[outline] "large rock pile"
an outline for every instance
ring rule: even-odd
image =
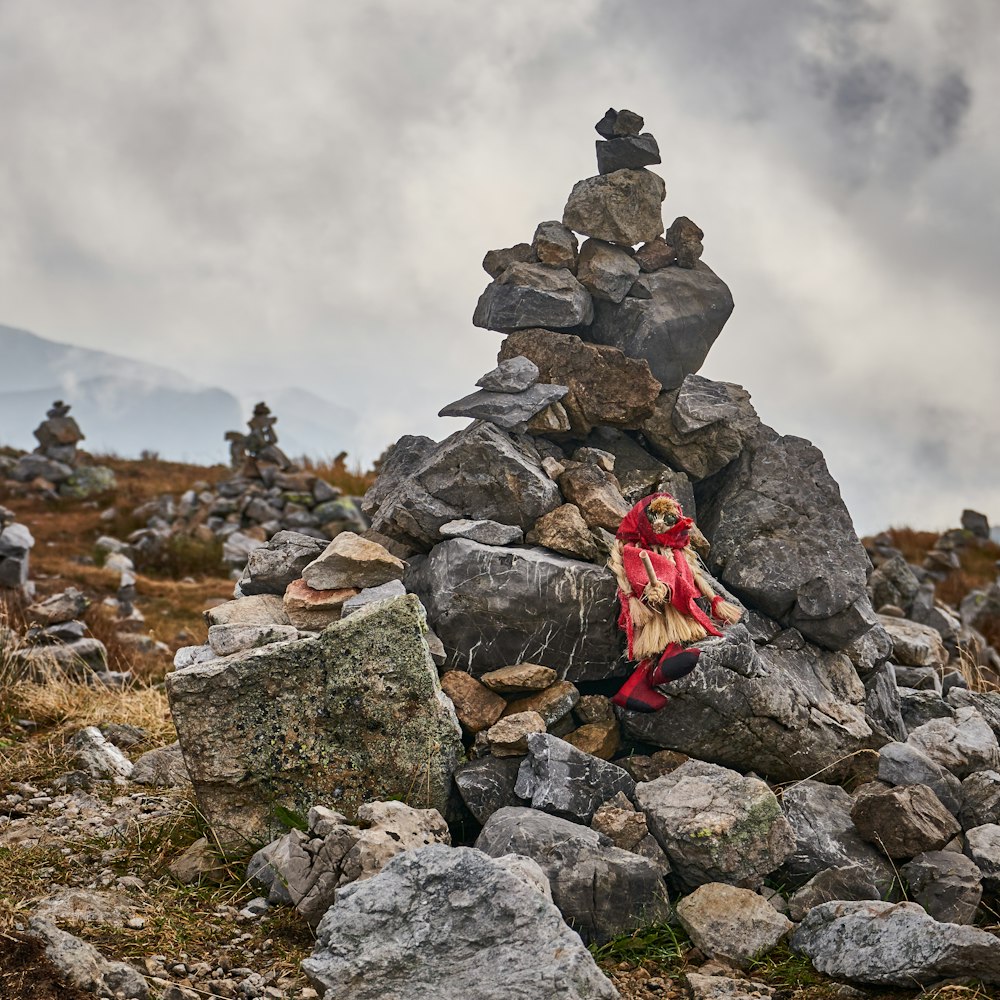
[[[39,443],[32,453],[23,455],[10,467],[7,474],[15,481],[28,484],[48,494],[75,499],[83,499],[115,490],[116,483],[112,469],[83,462],[77,445],[85,438],[74,417],[69,416],[70,406],[58,399],[47,412],[46,418],[33,432]]]
[[[133,512],[133,518],[145,524],[127,537],[139,561],[152,558],[179,537],[190,537],[205,542],[221,541],[223,562],[238,576],[246,564],[249,554],[281,531],[293,531],[327,542],[342,531],[361,531],[367,527],[367,520],[361,515],[355,498],[348,497],[321,477],[294,464],[277,445],[276,417],[264,403],[258,403],[248,424],[249,433],[227,432],[233,475],[212,487],[201,481],[179,497],[167,494],[145,503]]]

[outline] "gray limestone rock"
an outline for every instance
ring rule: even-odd
[[[327,545],[325,541],[294,531],[278,531],[265,545],[250,552],[245,569],[238,583],[239,596],[263,594],[283,595],[287,587],[292,581],[301,577],[303,569],[323,552]]]
[[[581,247],[577,275],[578,279],[595,299],[618,303],[625,298],[640,272],[640,267],[629,252],[622,248],[599,240],[587,239]]]
[[[865,589],[869,560],[856,535],[851,519],[820,451],[805,439],[779,435],[762,425],[753,441],[748,443],[738,459],[697,491],[699,526],[713,545],[709,562],[713,573],[741,599],[773,618],[800,631],[809,640],[829,649],[842,649],[877,623]]]
[[[485,824],[491,815],[503,807],[528,805],[527,801],[516,794],[515,786],[522,760],[521,756],[507,757],[484,756],[461,766],[455,772],[455,783],[463,800],[471,813],[480,824]]]
[[[802,883],[827,869],[859,864],[882,895],[890,892],[896,880],[893,869],[880,852],[863,840],[854,826],[851,813],[854,803],[850,795],[840,787],[811,780],[804,780],[784,790],[782,804],[795,836],[795,847],[783,865],[782,874],[791,884]]]
[[[655,861],[614,846],[610,839],[589,828],[533,809],[509,807],[493,813],[477,839],[476,847],[490,855],[520,854],[535,860],[549,879],[553,900],[569,924],[587,941],[602,943],[617,935],[668,918],[671,912],[664,878],[670,867],[663,861]]]
[[[879,608],[885,605],[895,605],[908,612],[920,590],[920,582],[900,552],[891,557],[878,565],[869,577],[868,586],[874,607]]]
[[[930,851],[919,855],[902,867],[902,873],[907,882],[910,896],[935,919],[944,923],[973,924],[982,896],[981,873],[975,864],[963,855],[953,851]]]
[[[59,484],[69,479],[75,473],[71,465],[34,453],[21,456],[11,473],[11,478],[20,482],[29,482],[35,479],[40,478],[54,484]]]
[[[656,713],[619,713],[627,736],[743,771],[753,770],[779,782],[804,778],[821,771],[832,780],[842,759],[856,751],[878,747],[886,739],[873,731],[865,718],[865,689],[846,656],[822,650],[805,642],[790,629],[764,646],[755,646],[743,624],[726,628],[725,637],[696,644],[703,651],[695,671],[670,685],[670,702]]]
[[[642,432],[653,452],[665,459],[673,468],[683,471],[695,482],[713,475],[739,456],[747,442],[753,439],[760,423],[749,394],[743,387],[732,383],[715,382],[694,374],[688,374],[678,388],[665,392],[659,397],[654,414],[642,426]]]
[[[515,525],[508,525],[489,520],[461,518],[441,525],[440,532],[444,538],[465,538],[482,544],[502,546],[522,543],[524,534],[521,528]]]
[[[294,626],[286,625],[221,624],[210,626],[208,631],[209,645],[217,657],[224,657],[240,651],[248,650],[278,642],[284,642],[298,638],[298,631]]]
[[[921,785],[928,786],[947,809],[954,815],[958,815],[963,803],[963,785],[952,773],[929,757],[916,746],[902,742],[892,742],[879,749],[878,779],[894,786]]]
[[[664,232],[661,207],[666,194],[665,183],[659,175],[643,169],[621,169],[610,173],[587,178],[575,183],[564,210],[562,222],[576,232],[608,242],[631,246],[654,239]]]
[[[1000,892],[1000,825],[991,822],[966,831],[966,854],[976,865],[981,873],[984,887],[992,893]]]
[[[575,234],[560,222],[554,221],[547,221],[538,224],[534,234],[532,245],[539,263],[558,268],[565,268],[575,274],[577,265],[578,243]]]
[[[364,588],[356,595],[345,601],[341,613],[341,619],[345,618],[374,603],[404,596],[406,592],[405,585],[399,580],[393,580],[379,586]]]
[[[959,708],[954,719],[934,719],[911,731],[907,742],[921,750],[934,761],[960,778],[964,778],[975,771],[1000,769],[1000,750],[996,736],[980,714],[974,708]]]
[[[809,910],[830,900],[874,900],[881,899],[881,894],[873,883],[869,874],[862,865],[851,864],[840,867],[827,869],[816,874],[788,899],[789,915],[796,922],[801,921]]]
[[[131,776],[132,782],[157,787],[181,787],[187,785],[190,780],[184,762],[179,743],[175,743],[168,746],[151,750],[143,754],[135,761]]]
[[[668,390],[679,387],[686,376],[699,370],[733,310],[733,300],[727,285],[706,265],[700,262],[694,269],[668,268],[640,275],[628,297],[618,304],[601,301],[596,302],[593,323],[580,334],[590,341],[618,348],[631,358],[646,360],[654,377]],[[635,297],[636,287],[646,293],[644,298]]]
[[[957,821],[927,785],[911,784],[884,789],[874,790],[867,794],[859,795],[852,809],[851,817],[860,836],[878,846],[892,859],[911,859],[922,852],[939,850],[962,830]]]
[[[917,903],[859,902],[828,902],[812,909],[792,935],[791,944],[794,949],[807,955],[817,970],[825,974],[854,982],[897,985],[910,988],[952,977],[981,979],[986,982],[1000,982],[1000,950],[993,935],[971,927],[938,922]]]
[[[368,490],[361,502],[361,509],[368,516],[373,515],[385,501],[389,497],[396,492],[406,479],[418,471],[433,452],[439,447],[433,439],[425,436],[405,435],[386,450],[380,461],[379,474],[376,480]]]
[[[257,649],[238,656],[197,664],[167,676],[167,694],[186,763],[202,811],[223,844],[265,840],[279,825],[280,807],[304,812],[315,803],[333,799],[348,809],[373,798],[404,797],[410,804],[447,810],[451,789],[451,775],[462,756],[461,731],[450,702],[443,695],[424,635],[426,623],[417,597],[409,595],[371,606],[325,629],[319,636]]]
[[[528,662],[551,667],[567,680],[603,679],[626,670],[621,657],[621,639],[615,626],[617,614],[616,584],[611,573],[602,567],[564,557],[540,548],[509,548],[483,545],[464,539],[454,539],[436,546],[425,559],[413,560],[404,581],[408,589],[422,598],[431,626],[444,644],[450,668],[470,671],[475,677],[507,665]]]
[[[719,882],[752,888],[759,887],[765,876],[777,869],[795,848],[795,836],[773,793],[763,781],[703,761],[689,760],[671,773],[636,786],[635,801],[645,814],[649,828],[663,849],[680,881],[690,889],[707,882]]]
[[[893,661],[902,665],[913,667],[942,668],[948,661],[949,657],[942,641],[940,633],[934,628],[901,618],[879,615],[879,621],[888,634],[893,644]]]
[[[899,690],[901,715],[909,733],[935,719],[955,719],[956,710],[935,691],[920,691],[900,686]]]
[[[682,899],[677,906],[677,917],[697,949],[711,957],[720,957],[740,967],[748,967],[753,960],[766,956],[794,927],[789,919],[776,911],[770,903],[756,892],[722,883],[706,883]]]
[[[569,390],[566,386],[547,384],[534,384],[527,389],[517,393],[480,390],[449,404],[440,410],[438,416],[445,417],[463,417],[487,421],[507,431],[524,432],[532,418],[563,398]]]
[[[876,731],[894,740],[906,741],[908,733],[901,714],[899,690],[896,681],[894,666],[888,663],[884,663],[871,672],[865,679],[866,696],[865,703],[865,713],[870,726]]]
[[[554,268],[541,264],[527,264],[515,263],[510,266],[484,290],[478,301],[473,317],[473,324],[478,327],[505,332],[520,329],[537,327],[563,329],[589,324],[593,319],[593,302],[589,293],[567,268]]]
[[[384,495],[376,493],[381,477],[366,496],[365,504],[372,517],[373,530],[425,550],[440,539],[440,525],[459,518],[487,519],[528,529],[541,516],[562,503],[558,487],[543,471],[539,453],[529,438],[512,436],[490,423],[478,422],[450,436],[422,459],[405,478],[397,479],[394,472],[395,489]]]
[[[535,1000],[540,996],[559,996],[568,1000],[613,1000],[618,996],[576,934],[567,927],[555,906],[531,883],[477,850],[435,845],[395,857],[376,877],[344,888],[319,925],[314,953],[302,963],[303,972],[327,1000],[386,1000],[390,997],[458,998],[475,996],[479,1000]]]
[[[483,268],[492,278],[496,278],[513,263],[537,263],[537,258],[533,245],[526,243],[521,243],[512,247],[488,251],[484,257],[482,264]]]
[[[642,133],[635,136],[626,136],[596,141],[596,153],[599,174],[608,174],[620,169],[636,169],[661,163],[660,153],[656,138],[650,133]]]
[[[209,626],[235,624],[266,625],[288,625],[289,622],[281,596],[274,594],[256,594],[220,604],[204,612],[204,616]]]
[[[477,381],[476,385],[487,391],[499,393],[519,393],[528,389],[539,381],[540,372],[536,364],[524,356],[514,356],[500,362],[497,367],[484,375]]]
[[[621,791],[629,797],[634,793],[635,783],[628,772],[614,764],[583,752],[571,744],[548,733],[528,735],[528,754],[521,764],[515,788],[516,795],[530,802],[533,808],[582,823],[589,823],[598,807]]]
[[[975,692],[959,687],[954,687],[947,692],[947,704],[954,709],[972,708],[978,711],[1000,740],[1000,692]]]
[[[710,974],[704,974],[689,972],[685,974],[690,1000],[770,1000],[775,994],[775,989],[760,982],[726,976],[714,972]]]
[[[69,743],[77,767],[92,777],[103,779],[130,778],[133,771],[133,765],[117,746],[108,741],[96,727],[92,726],[80,730],[72,737]]]
[[[963,828],[967,830],[986,824],[1000,824],[1000,772],[991,769],[975,772],[967,777],[961,784],[961,807],[959,818]]]

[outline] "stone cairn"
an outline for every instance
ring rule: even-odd
[[[34,544],[34,539],[29,529],[23,524],[17,522],[15,513],[6,507],[0,506],[0,590],[17,591],[29,600],[33,595],[33,584],[29,581],[30,569],[30,551]]]
[[[234,430],[226,433],[233,475],[213,488],[204,482],[196,484],[178,498],[167,494],[143,504],[132,513],[147,524],[126,539],[138,559],[151,556],[180,534],[207,541],[222,540],[224,561],[238,579],[250,553],[281,531],[295,531],[326,543],[343,530],[363,531],[367,525],[354,498],[343,496],[341,490],[312,473],[295,465],[278,445],[276,418],[264,401],[256,404],[245,434]]]
[[[638,114],[610,111],[598,125],[598,174],[574,185],[561,220],[540,223],[532,241],[485,255],[491,281],[475,310],[475,324],[504,334],[496,368],[478,381],[479,389],[441,412],[475,419],[441,442],[406,435],[389,451],[362,505],[372,527],[322,542],[299,531],[279,531],[251,554],[232,601],[208,612],[208,643],[180,650],[166,684],[180,745],[201,808],[221,841],[264,842],[282,831],[281,815],[300,814],[302,827],[270,841],[249,872],[272,902],[293,903],[317,929],[316,951],[302,968],[327,998],[405,993],[475,966],[477,996],[509,997],[511,967],[533,978],[551,971],[552,952],[517,938],[517,961],[497,957],[515,928],[540,927],[550,903],[585,940],[600,942],[675,914],[700,952],[742,968],[786,938],[822,971],[855,982],[912,986],[959,974],[1000,982],[1000,951],[993,936],[973,926],[983,895],[1000,892],[1000,694],[970,690],[952,668],[964,642],[960,628],[926,589],[935,570],[917,572],[883,551],[874,570],[818,448],[761,424],[745,389],[696,374],[734,306],[727,287],[701,259],[702,232],[685,217],[663,226],[664,181],[646,168],[660,157]],[[668,706],[648,715],[614,708],[608,698],[626,674],[613,577],[604,565],[612,533],[632,502],[665,488],[696,518],[708,570],[747,613],[721,637],[704,641],[697,671],[670,685]],[[437,817],[411,818],[412,840],[431,845],[358,871],[366,836],[385,842],[364,802],[396,798],[460,823],[479,852],[449,847]],[[560,982],[563,997],[616,995],[604,978]],[[717,978],[689,976],[694,996],[708,996]],[[543,894],[513,903],[516,882]],[[518,880],[498,871],[515,854]],[[447,936],[461,922],[461,943]]]
[[[46,414],[46,418],[33,432],[39,443],[32,453],[23,455],[7,468],[8,477],[18,482],[25,483],[54,497],[83,499],[111,491],[117,486],[112,470],[104,466],[84,464],[77,446],[85,437],[75,419],[69,415],[70,406],[61,400],[56,400]]]

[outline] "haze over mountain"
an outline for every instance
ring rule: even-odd
[[[353,451],[356,419],[350,411],[310,392],[294,388],[263,390],[253,396],[201,383],[173,369],[140,361],[112,353],[84,348],[47,339],[27,331],[0,325],[0,443],[30,450],[36,443],[32,433],[56,397],[69,403],[86,436],[84,447],[93,453],[115,452],[124,456],[137,456],[144,450],[157,451],[163,458],[203,462],[226,461],[225,430],[242,428],[247,414],[255,401],[265,398],[279,417],[278,429],[282,445],[289,454],[331,457],[342,450]]]

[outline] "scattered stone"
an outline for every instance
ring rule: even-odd
[[[203,878],[215,881],[224,873],[225,863],[217,854],[207,838],[203,837],[195,841],[180,855],[172,861],[168,867],[170,872],[177,881],[183,884],[191,884]]]
[[[538,327],[556,329],[572,328],[591,323],[594,315],[593,301],[586,289],[567,268],[550,268],[542,264],[513,263],[489,285],[479,298],[473,317],[473,324],[478,327],[505,332],[520,329]]]
[[[168,746],[148,751],[140,756],[135,762],[130,779],[135,783],[157,787],[179,787],[187,785],[190,781],[179,743],[175,743]]]
[[[662,861],[655,861],[615,847],[610,840],[591,829],[534,809],[508,807],[495,812],[485,825],[476,842],[476,847],[490,855],[520,854],[535,860],[549,879],[553,900],[567,921],[587,941],[604,942],[614,936],[667,918],[671,911],[664,879],[670,867]]]
[[[801,921],[809,910],[823,903],[833,900],[854,900],[881,899],[881,894],[872,882],[870,874],[861,865],[849,864],[841,867],[827,869],[815,875],[792,895],[788,901],[788,917],[797,922]]]
[[[646,815],[650,829],[667,855],[678,878],[689,888],[715,881],[746,887],[758,887],[765,876],[777,869],[795,849],[795,836],[774,795],[764,782],[712,764],[690,760],[669,774],[636,786],[635,800]]]
[[[644,170],[623,169],[585,179],[575,183],[564,210],[562,223],[578,233],[608,242],[629,246],[648,241],[662,235],[664,230],[661,208],[667,190],[660,175]],[[529,325],[546,326],[544,322]]]
[[[106,739],[97,727],[91,726],[78,731],[69,742],[74,761],[78,767],[92,777],[100,779],[125,779],[130,777],[133,771],[133,765],[117,747]]]
[[[762,983],[718,974],[714,972],[707,974],[689,972],[685,974],[691,1000],[770,1000],[775,994],[775,989]]]
[[[913,900],[921,905],[935,919],[943,923],[970,924],[974,922],[982,895],[981,873],[975,864],[962,854],[950,851],[933,851],[920,854],[901,869]]]
[[[531,1000],[541,995],[558,995],[569,1000],[612,1000],[617,994],[575,934],[567,928],[557,909],[530,883],[474,849],[433,846],[395,858],[376,878],[344,888],[318,927],[316,950],[301,965],[308,979],[329,1000],[382,1000],[389,996],[432,996],[446,982],[448,996],[474,996],[486,1000]],[[456,936],[450,930],[460,924],[463,932]]]
[[[63,888],[41,899],[33,909],[33,916],[55,923],[64,923],[122,927],[135,911],[129,899],[118,893],[105,892],[79,888]]]
[[[957,820],[944,806],[931,789],[925,785],[915,784],[875,791],[858,797],[850,815],[862,837],[878,845],[892,859],[911,858],[923,852],[939,850],[961,830]]]
[[[474,734],[488,729],[498,721],[506,706],[505,700],[468,674],[460,671],[446,671],[441,678],[441,689],[451,698],[459,721],[467,732]]]
[[[762,957],[772,950],[793,928],[792,922],[778,912],[761,895],[749,890],[715,882],[702,885],[677,904],[677,917],[696,947],[706,955],[721,957],[743,968],[748,967],[752,960]]]
[[[480,678],[483,684],[491,690],[503,694],[520,694],[543,691],[557,681],[557,672],[550,668],[532,663],[519,663],[488,672]]]

